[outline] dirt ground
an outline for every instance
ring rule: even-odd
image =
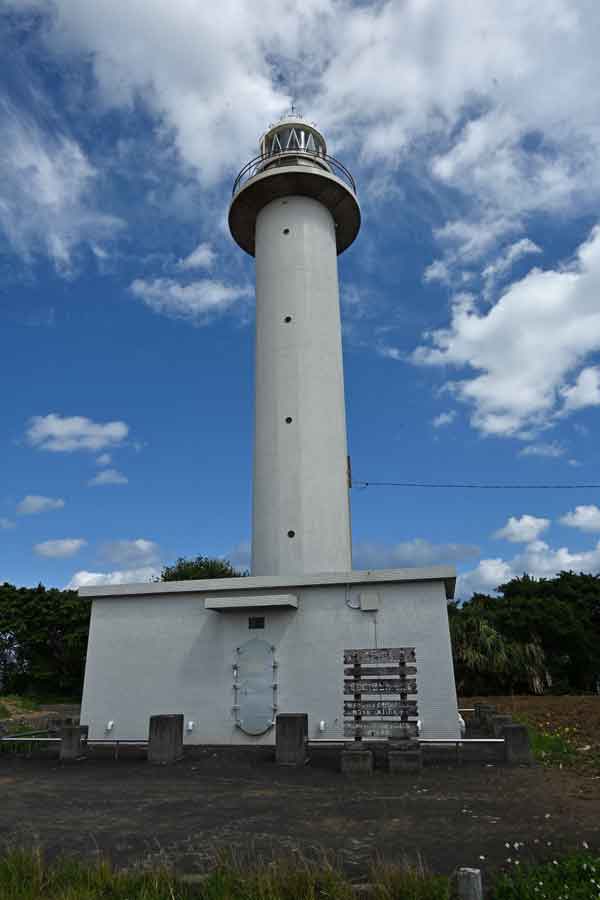
[[[495,705],[499,712],[512,714],[516,719],[525,721],[535,727],[538,731],[558,735],[566,741],[572,750],[572,766],[579,771],[600,774],[600,695],[576,696],[571,695],[557,696],[545,696],[526,696],[471,698],[462,699],[459,704],[464,707],[473,707],[475,702],[483,702]]]
[[[450,873],[457,865],[478,866],[486,872],[510,865],[506,859],[543,860],[586,844],[600,851],[600,777],[567,771],[476,763],[427,765],[420,775],[395,776],[378,769],[372,776],[350,780],[336,771],[338,750],[317,749],[301,770],[276,768],[271,753],[251,756],[244,752],[207,750],[170,767],[152,767],[137,750],[118,758],[93,758],[62,765],[54,758],[22,758],[0,753],[0,845],[39,845],[52,855],[63,851],[90,858],[106,854],[120,867],[146,867],[165,861],[184,873],[200,873],[208,868],[218,847],[255,855],[329,852],[356,881],[368,880],[369,863],[378,855],[392,861],[423,859],[435,872]]]

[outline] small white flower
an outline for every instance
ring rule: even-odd
[[[589,846],[587,842],[586,841],[582,841],[582,845],[585,849],[589,849]]]
[[[483,861],[484,860],[487,858],[483,855],[481,855],[480,854],[479,859]]]

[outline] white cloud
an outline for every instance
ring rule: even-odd
[[[0,530],[6,530],[11,529],[15,527],[15,523],[9,519],[5,517],[0,517]]]
[[[436,428],[444,427],[450,424],[455,420],[456,416],[456,410],[451,410],[446,412],[442,412],[433,419],[431,424]]]
[[[531,456],[547,458],[559,458],[565,454],[565,448],[557,442],[555,441],[548,443],[536,443],[527,445],[519,451],[519,456]]]
[[[64,508],[66,502],[61,498],[52,498],[39,495],[27,495],[24,499],[17,504],[17,513],[21,515],[30,515],[53,510]]]
[[[500,558],[481,560],[476,568],[460,576],[457,596],[465,600],[474,591],[492,592],[497,586],[525,573],[538,578],[543,577],[550,578],[562,571],[596,573],[600,572],[600,541],[589,551],[573,552],[565,547],[553,549],[543,541],[537,540],[527,545],[523,551],[510,560],[504,560]]]
[[[111,454],[107,453],[103,453],[97,457],[96,462],[98,466],[107,466],[111,464],[112,460]]]
[[[216,254],[211,245],[207,242],[201,242],[193,252],[179,262],[177,266],[179,269],[186,270],[201,268],[211,269],[216,261]]]
[[[538,254],[542,252],[541,248],[528,238],[523,238],[510,245],[503,255],[499,256],[494,262],[487,265],[482,272],[482,276],[485,282],[485,290],[486,296],[489,296],[496,282],[509,271],[516,262],[525,256],[533,254]]]
[[[95,585],[114,585],[149,582],[160,576],[160,569],[153,566],[144,566],[136,569],[126,570],[118,570],[101,573],[82,570],[75,572],[65,589],[76,590],[81,587]]]
[[[600,405],[600,367],[588,367],[581,370],[574,384],[570,386],[565,386],[560,389],[561,396],[564,398],[564,403],[563,412],[568,413],[589,406],[595,406]]]
[[[549,519],[525,514],[520,517],[511,516],[504,527],[495,532],[494,537],[506,539],[508,541],[518,543],[529,543],[537,539],[541,533],[549,527],[550,523]]]
[[[0,123],[2,134],[2,147],[0,151],[0,179],[2,183],[2,196],[0,200],[0,227],[14,251],[26,261],[31,261],[36,254],[43,253],[51,259],[57,271],[67,275],[71,272],[74,250],[83,242],[90,244],[113,237],[123,224],[118,218],[96,212],[94,193],[98,174],[79,145],[71,138],[63,134],[45,132],[27,115],[17,110],[0,98]]]
[[[513,578],[515,574],[510,564],[501,558],[488,558],[481,560],[475,569],[459,575],[457,582],[456,596],[460,599],[468,599],[475,592],[490,592],[495,591],[497,587]]]
[[[392,346],[382,344],[378,344],[376,348],[377,353],[382,357],[396,361],[401,361],[406,357],[399,348]]]
[[[36,554],[48,558],[68,558],[79,552],[83,547],[87,545],[87,541],[83,539],[68,538],[68,539],[49,540],[34,545],[34,550]]]
[[[357,569],[375,569],[401,567],[415,567],[454,562],[471,558],[480,554],[478,546],[452,543],[442,544],[434,544],[425,539],[416,538],[412,540],[395,544],[387,544],[378,542],[358,541],[353,548],[353,566]]]
[[[451,279],[450,271],[447,265],[444,261],[437,259],[432,262],[425,270],[423,276],[423,280],[427,283],[437,281],[443,284],[449,284]]]
[[[453,299],[451,326],[431,332],[428,344],[417,347],[412,360],[418,364],[435,366],[448,365],[463,369],[465,377],[448,385],[458,397],[473,407],[472,424],[484,433],[505,436],[530,434],[533,429],[547,427],[561,412],[559,404],[562,390],[579,369],[589,354],[600,350],[600,305],[597,298],[600,285],[600,228],[595,228],[587,241],[580,246],[573,264],[555,270],[543,271],[535,269],[510,286],[491,309],[480,312],[471,294],[460,294]]]
[[[160,556],[160,549],[157,543],[142,538],[131,540],[118,540],[105,544],[102,549],[102,555],[104,559],[115,564],[132,568],[139,568],[157,563]]]
[[[600,508],[593,504],[591,505],[583,505],[577,506],[574,510],[567,513],[559,520],[562,524],[579,529],[585,532],[600,532]]]
[[[283,11],[277,0],[264,0],[259,4],[228,2],[220,6],[217,14],[211,4],[175,0],[167,5],[161,0],[131,0],[124,6],[116,0],[105,0],[101,5],[88,0],[55,0],[46,26],[47,42],[59,54],[81,54],[90,62],[104,106],[128,108],[140,100],[156,118],[163,136],[172,138],[182,163],[193,168],[204,185],[213,183],[256,152],[257,138],[263,127],[289,107],[290,99],[274,78],[278,60],[311,47],[311,57],[326,38],[320,39],[320,29],[326,27],[333,14],[332,5],[324,0],[306,0],[302,5],[288,4]],[[47,0],[37,0],[40,11],[47,11]]]
[[[138,278],[131,284],[130,289],[134,295],[140,299],[155,312],[191,321],[195,324],[206,324],[216,316],[226,312],[239,301],[252,295],[252,291],[249,287],[237,286],[228,286],[219,281],[208,279],[203,279],[187,284],[182,284],[171,279],[161,278],[148,281]]]
[[[101,471],[88,482],[89,486],[116,485],[127,484],[129,479],[124,474],[113,468],[108,468]]]
[[[84,416],[64,416],[54,413],[43,416],[35,416],[31,418],[26,433],[28,443],[37,448],[57,452],[71,452],[80,450],[99,451],[106,447],[119,445],[126,439],[129,429],[123,421],[113,421],[105,423],[97,423]]]
[[[58,55],[70,54],[89,63],[103,107],[129,108],[141,101],[154,117],[162,140],[173,140],[179,160],[196,170],[203,184],[213,184],[254,152],[259,131],[289,106],[291,79],[296,97],[309,100],[304,112],[327,130],[333,152],[356,146],[365,162],[377,162],[380,179],[411,155],[432,178],[463,194],[473,229],[501,221],[516,230],[531,211],[571,211],[578,202],[594,209],[600,189],[600,126],[596,113],[600,102],[599,22],[594,2],[546,1],[542,18],[537,7],[518,0],[491,0],[473,5],[465,16],[463,0],[408,0],[404,2],[352,3],[348,0],[305,0],[301,3],[262,0],[261,4],[228,0],[216,15],[210,4],[175,0],[129,0],[125,7],[116,0],[56,0],[28,2],[46,16],[45,31],[48,47]],[[4,0],[19,11],[25,0]]]

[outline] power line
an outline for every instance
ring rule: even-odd
[[[353,486],[362,488],[375,487],[426,488],[433,489],[464,489],[487,490],[566,490],[586,489],[600,489],[600,484],[569,484],[559,483],[539,484],[495,483],[448,483],[412,482],[364,481],[353,480]]]

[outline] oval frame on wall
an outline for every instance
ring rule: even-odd
[[[236,723],[244,733],[253,736],[259,736],[270,730],[274,725],[276,683],[275,672],[274,647],[265,640],[253,637],[236,649],[236,670],[237,714]]]

